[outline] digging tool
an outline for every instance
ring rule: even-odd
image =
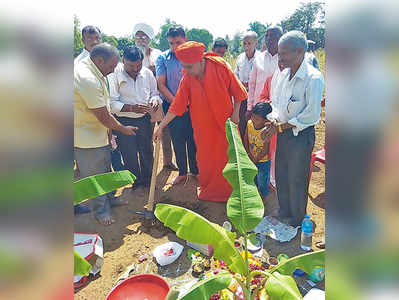
[[[154,214],[154,198],[155,194],[156,176],[158,168],[159,155],[160,149],[160,139],[157,139],[155,145],[155,154],[152,172],[150,187],[148,202],[144,211],[135,211],[134,213],[144,217],[147,220],[153,220],[156,218]]]

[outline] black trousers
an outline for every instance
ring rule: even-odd
[[[130,136],[117,132],[118,144],[125,164],[125,168],[131,171],[136,177],[135,184],[149,185],[151,181],[151,176],[153,164],[152,128],[150,120],[150,116],[147,114],[140,118],[117,117],[117,120],[122,124],[126,126],[135,126],[139,128],[136,132],[136,136]]]
[[[315,141],[315,134],[314,125],[299,132],[297,136],[294,136],[291,129],[286,130],[282,133],[278,133],[277,142],[275,164],[275,170],[277,191],[277,195],[280,207],[280,216],[284,217],[288,217],[292,219],[293,223],[300,224],[306,213],[308,194],[308,177],[310,166],[310,161]]]
[[[193,134],[193,130],[190,117],[189,112],[185,112],[182,116],[174,118],[168,125],[176,159],[176,161],[179,171],[179,176],[186,175],[188,171],[187,158],[191,173],[197,175],[198,173],[198,168],[196,158],[196,146],[194,140]],[[170,104],[165,101],[163,103],[163,108],[166,115],[169,108]]]

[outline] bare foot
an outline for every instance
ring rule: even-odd
[[[109,216],[102,218],[97,218],[96,216],[96,219],[101,225],[108,226],[115,222],[115,220],[110,216]]]
[[[183,175],[181,176],[177,176],[177,177],[173,179],[172,184],[172,185],[176,185],[186,181],[187,179],[187,175]]]

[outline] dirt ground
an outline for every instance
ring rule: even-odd
[[[160,268],[152,259],[152,250],[157,246],[169,241],[176,241],[183,245],[186,243],[175,236],[174,232],[165,227],[159,222],[152,226],[147,226],[141,217],[129,212],[141,210],[147,202],[149,189],[139,188],[133,192],[130,188],[126,188],[121,191],[121,197],[129,200],[129,205],[113,208],[113,215],[117,222],[109,226],[105,227],[96,222],[93,216],[89,214],[76,216],[75,221],[75,232],[97,233],[102,237],[104,245],[104,264],[100,274],[90,279],[87,285],[76,291],[74,299],[104,299],[115,284],[119,276],[132,264],[136,264],[135,269],[131,274],[142,273],[156,273],[164,276],[171,285],[180,284],[190,275],[190,263],[186,256],[187,246],[180,259],[165,268]],[[226,214],[225,203],[216,203],[197,200],[196,193],[197,181],[191,177],[186,184],[171,187],[170,182],[178,173],[161,170],[162,165],[162,152],[161,150],[155,197],[156,202],[160,202],[178,205],[192,210],[202,215],[211,221],[222,225],[227,218]],[[325,237],[325,165],[316,161],[309,188],[309,197],[307,212],[315,223],[316,227],[313,237],[313,249],[318,250],[314,244]],[[271,256],[276,256],[281,253],[293,256],[304,253],[300,248],[300,233],[291,242],[280,243],[268,238],[264,246],[265,251]],[[325,136],[325,125],[322,120],[316,127],[316,139],[314,151],[323,149]],[[265,203],[265,215],[278,204],[274,193],[269,203]],[[150,259],[138,265],[138,258],[145,253],[150,254]],[[324,281],[317,286],[324,289]],[[310,289],[309,285],[304,284],[306,289]]]

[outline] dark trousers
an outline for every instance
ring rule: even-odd
[[[194,141],[193,132],[190,116],[188,112],[187,112],[180,117],[175,117],[168,125],[170,131],[170,135],[172,140],[176,161],[179,171],[179,176],[186,175],[188,171],[187,164],[187,157],[191,173],[196,175],[198,174],[198,170],[196,158],[196,146]],[[165,101],[163,103],[163,107],[165,114],[169,108],[170,104]]]
[[[153,164],[152,128],[149,115],[148,114],[140,118],[117,117],[117,120],[122,124],[126,126],[135,126],[139,128],[134,136],[130,136],[117,132],[118,145],[120,149],[124,161],[125,169],[130,170],[136,177],[135,185],[149,185],[151,180],[151,176]]]
[[[119,147],[117,147],[117,148],[111,151],[111,157],[112,167],[114,171],[120,171],[124,170],[124,166],[122,162],[122,158],[121,153],[119,149]]]
[[[315,141],[315,134],[314,125],[299,132],[298,136],[294,136],[291,129],[286,130],[282,133],[278,133],[277,142],[275,164],[275,170],[277,190],[277,195],[280,207],[280,216],[291,218],[294,224],[300,224],[306,213],[306,209],[308,196],[308,176],[309,172],[311,155]]]
[[[92,148],[74,148],[74,153],[76,161],[79,167],[80,179],[99,174],[106,173],[110,172],[111,162],[111,148],[109,145],[104,147]],[[102,195],[95,198],[91,201],[92,207],[95,217],[100,218],[107,217],[111,215],[111,209],[113,198],[112,192],[107,194]]]
[[[244,139],[246,129],[247,125],[247,121],[245,120],[245,116],[247,109],[247,100],[245,100],[241,102],[239,114],[239,123],[238,125],[242,140]]]
[[[170,135],[169,128],[167,127],[165,128],[164,128],[161,140],[162,145],[163,157],[163,162],[164,166],[172,163],[172,143]],[[154,133],[155,123],[151,123],[152,129],[152,133]],[[158,126],[160,123],[161,122],[157,122]]]

